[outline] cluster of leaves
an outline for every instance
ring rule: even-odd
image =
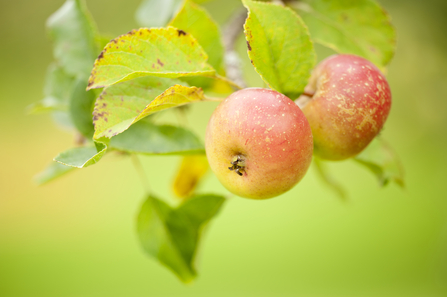
[[[196,135],[184,127],[156,124],[152,119],[152,114],[192,103],[213,100],[208,94],[226,94],[240,87],[225,75],[225,54],[219,26],[199,3],[204,0],[144,0],[137,11],[136,19],[143,27],[110,40],[99,33],[82,0],[68,0],[65,4],[48,19],[47,27],[54,46],[54,63],[49,66],[44,93],[46,98],[31,107],[31,112],[51,112],[58,123],[71,128],[80,136],[80,145],[60,153],[54,160],[36,179],[41,184],[50,181],[76,168],[83,168],[97,163],[106,154],[116,151],[131,155],[184,155],[174,186],[174,192],[184,199],[175,209],[152,195],[148,195],[138,217],[138,233],[143,248],[187,283],[197,275],[194,263],[197,247],[204,226],[219,210],[225,200],[223,196],[195,194],[195,186],[207,170],[204,146]],[[341,53],[350,53],[365,57],[384,70],[393,55],[395,44],[395,35],[388,16],[374,0],[317,0],[285,1],[287,5],[243,0],[242,4],[249,12],[244,26],[248,55],[255,69],[269,87],[295,99],[302,93],[316,62],[314,41]],[[375,172],[383,186],[391,180],[403,185],[402,171],[394,153],[378,139],[354,160]],[[316,159],[315,164],[324,181],[343,195],[343,190],[331,178],[322,161]]]

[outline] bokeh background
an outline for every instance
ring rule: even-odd
[[[349,201],[344,203],[320,182],[313,168],[297,187],[281,197],[265,201],[252,201],[233,196],[210,226],[201,249],[200,276],[193,285],[184,286],[166,269],[144,254],[137,241],[135,229],[135,216],[144,198],[144,190],[130,160],[121,156],[108,156],[95,166],[73,172],[48,185],[37,187],[31,180],[58,153],[72,146],[73,136],[55,126],[48,115],[26,115],[26,106],[41,99],[45,71],[52,58],[51,44],[46,35],[44,26],[46,18],[63,4],[63,0],[0,0],[0,207],[0,296],[134,297],[141,296],[257,296],[307,296],[311,297],[372,296],[439,297],[447,294],[447,1],[385,0],[380,1],[391,15],[398,34],[398,49],[387,74],[393,93],[393,107],[383,135],[399,154],[405,167],[407,188],[403,190],[393,184],[381,189],[372,174],[350,161],[331,164],[330,169],[349,192]],[[137,27],[133,15],[141,0],[88,0],[87,4],[102,32],[116,36]],[[180,157],[141,157],[142,163],[157,194],[173,202],[171,184]],[[216,103],[194,104],[188,119],[189,126],[203,138],[207,121]],[[236,0],[226,0],[223,7],[212,1],[205,5],[217,20],[224,22],[241,3]],[[208,175],[200,191],[227,193],[212,174]],[[247,80],[257,82],[256,74],[251,73]],[[329,52],[319,49],[320,58]],[[168,116],[163,120],[177,120]]]

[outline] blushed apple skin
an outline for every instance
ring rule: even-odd
[[[205,144],[207,157],[211,168],[221,183],[231,192],[242,197],[256,199],[265,199],[277,196],[289,190],[300,181],[305,174],[311,162],[313,150],[313,143],[311,130],[308,122],[301,110],[294,102],[282,94],[272,90],[259,88],[248,88],[233,93],[218,106],[212,115],[207,127]],[[245,167],[241,176],[229,169],[231,162],[240,155],[245,161]]]
[[[303,109],[312,129],[314,140],[314,146],[315,154],[323,159],[334,160],[342,160],[355,156],[365,148],[381,130],[388,116],[391,105],[391,92],[387,80],[377,67],[366,59],[352,55],[336,55],[323,60],[316,68],[312,74],[308,85],[305,89],[305,93],[313,95],[311,100]]]

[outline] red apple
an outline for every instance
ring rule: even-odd
[[[210,119],[206,133],[206,153],[211,168],[221,183],[231,192],[239,196],[254,199],[264,199],[277,196],[289,190],[300,181],[305,174],[311,162],[313,147],[311,130],[308,122],[299,107],[292,101],[282,94],[272,90],[259,88],[250,88],[238,91],[232,94],[217,107]]]
[[[379,69],[366,59],[352,55],[336,55],[323,60],[316,68],[312,74],[308,85],[305,89],[305,93],[299,98],[298,103],[309,100],[303,109],[312,129],[314,140],[314,150],[316,155],[329,160],[343,160],[354,156],[363,150],[381,130],[387,118],[391,105],[391,91],[386,79]]]

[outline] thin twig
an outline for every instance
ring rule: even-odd
[[[272,0],[272,3],[279,5],[284,6],[284,2],[281,0]]]
[[[243,88],[245,88],[246,84],[243,78],[243,75],[241,67],[241,60],[238,54],[235,49],[235,44],[239,36],[242,31],[245,20],[247,16],[247,12],[245,8],[235,14],[233,18],[230,19],[223,31],[224,40],[223,41],[225,50],[225,54],[226,74],[228,78]]]
[[[136,154],[131,154],[131,156],[132,162],[139,176],[145,190],[148,195],[151,193],[149,182],[149,181],[146,175],[143,167],[139,159]]]
[[[85,145],[86,141],[86,139],[81,133],[77,131],[76,133],[75,131],[74,139],[75,145],[80,146],[81,146]]]

